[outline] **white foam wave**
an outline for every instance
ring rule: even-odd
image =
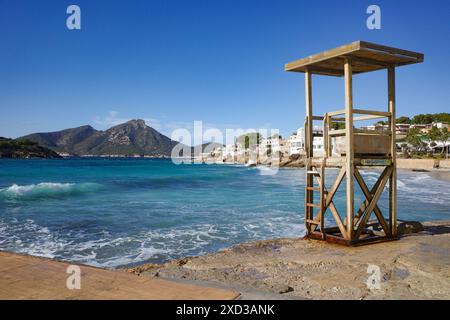
[[[37,224],[33,220],[28,219],[23,222],[21,222],[16,219],[12,219],[9,223],[0,220],[0,228],[1,232],[0,241],[0,245],[2,249],[15,252],[50,258],[55,258],[55,253],[65,247],[69,242],[60,239],[51,233],[47,227],[43,227]]]
[[[261,175],[276,175],[274,174],[278,173],[278,168],[274,168],[266,166],[263,166],[261,165],[256,167],[260,172]]]
[[[261,223],[255,222],[235,223],[223,225],[208,224],[188,225],[169,229],[165,228],[145,231],[124,236],[114,236],[107,232],[102,233],[98,239],[95,235],[84,232],[76,232],[68,234],[62,234],[57,231],[52,231],[30,219],[22,222],[14,219],[7,220],[8,222],[0,220],[0,247],[5,250],[52,258],[56,258],[101,267],[112,268],[146,262],[161,262],[186,256],[204,254],[222,247],[227,247],[245,241],[278,237],[293,236],[297,237],[303,235],[304,227],[300,221],[295,225],[290,219],[272,217]]]
[[[88,192],[97,190],[100,186],[99,184],[91,183],[63,183],[45,182],[40,183],[28,185],[20,185],[14,184],[6,188],[0,189],[0,196],[11,198],[29,197],[58,196],[68,195],[70,194]]]
[[[36,190],[57,191],[65,191],[70,189],[75,184],[71,183],[59,183],[43,182],[45,183],[34,184],[22,186],[15,184],[7,188],[3,189],[0,190],[0,192],[4,192],[10,194],[19,195],[23,195],[32,192]]]

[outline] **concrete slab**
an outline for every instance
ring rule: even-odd
[[[69,276],[66,269],[72,264],[53,260],[5,252],[0,252],[0,299],[85,299],[89,300],[94,299],[106,300],[113,299],[154,300],[199,300],[203,299],[214,300],[229,300],[238,298],[240,293],[229,290],[175,282],[170,280],[154,279],[139,276],[122,271],[108,270],[78,264],[81,270],[81,289],[68,289],[66,283]]]

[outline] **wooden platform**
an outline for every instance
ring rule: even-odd
[[[352,73],[355,74],[385,69],[389,66],[399,66],[423,62],[424,58],[424,54],[386,46],[363,41],[355,41],[355,42],[329,50],[304,58],[285,64],[285,71],[302,72],[309,70],[312,74],[316,74],[332,76],[344,76],[344,58],[350,58],[352,61]]]
[[[55,261],[48,259],[10,253],[0,252],[0,299],[41,299],[45,300],[54,299],[96,299],[105,300],[114,299],[153,300],[199,300],[203,299],[214,300],[230,300],[239,297],[239,293],[222,289],[204,287],[165,280],[142,277],[122,271],[106,270],[88,266],[80,265],[81,273],[81,289],[68,289],[66,285],[67,278],[71,275],[66,273],[69,263]]]

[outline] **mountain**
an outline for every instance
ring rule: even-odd
[[[78,154],[86,151],[86,145],[85,141],[99,135],[102,132],[96,130],[88,125],[80,127],[62,130],[61,131],[45,133],[36,133],[21,137],[16,140],[26,139],[37,143],[42,146],[53,150],[60,153]]]
[[[41,146],[37,143],[29,140],[16,140],[0,137],[0,158],[61,158],[57,153],[47,148]]]
[[[95,129],[88,125],[55,132],[43,133],[35,133],[17,139],[17,140],[26,139],[37,143],[42,146],[53,150],[59,153],[66,153],[72,155],[89,155],[93,156],[110,155],[120,155],[131,156],[136,154],[157,157],[170,157],[172,148],[179,143],[163,135],[154,129],[146,125],[144,120],[136,119],[113,127],[105,131],[100,131]]]

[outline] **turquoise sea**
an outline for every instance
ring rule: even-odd
[[[231,165],[175,165],[169,160],[137,159],[66,159],[62,160],[0,160],[0,250],[18,252],[73,261],[97,266],[110,267],[133,265],[145,262],[163,262],[171,259],[211,252],[250,240],[283,237],[301,237],[304,233],[303,215],[304,197],[304,171],[300,169],[280,169],[276,175],[266,175],[265,169]],[[399,171],[398,190],[399,218],[411,220],[450,220],[449,199],[450,182],[433,179],[426,173]],[[369,183],[373,183],[380,173],[375,171],[361,171]],[[343,193],[338,193],[335,198],[336,205],[343,212]],[[384,194],[380,207],[386,214],[387,200]],[[327,174],[329,185],[337,172],[333,170]],[[357,187],[357,200],[363,200],[362,195]]]

